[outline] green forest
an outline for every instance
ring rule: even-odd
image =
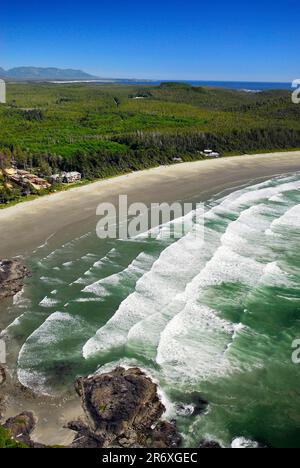
[[[9,83],[7,87],[7,104],[0,106],[0,169],[8,167],[13,159],[18,168],[27,170],[45,178],[60,171],[78,171],[82,174],[84,181],[97,179],[160,165],[173,163],[175,157],[188,161],[204,158],[200,153],[208,147],[224,155],[300,148],[300,107],[292,103],[290,91],[284,90],[274,90],[255,93],[218,88],[196,87],[181,83],[166,83],[156,86],[150,84],[146,86],[113,84],[83,84]],[[0,178],[0,203],[4,204],[21,198],[25,194],[19,187],[6,184],[3,174]]]

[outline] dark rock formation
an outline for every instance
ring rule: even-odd
[[[176,428],[176,424],[160,420],[166,409],[158,397],[157,385],[138,368],[127,369],[117,368],[111,372],[104,374],[78,379],[75,385],[76,391],[81,398],[86,420],[70,422],[66,427],[76,432],[76,436],[72,444],[71,448],[170,448],[178,447],[181,440]],[[33,414],[28,412],[23,412],[18,416],[8,419],[2,427],[6,432],[8,442],[13,441],[31,448],[41,448],[45,446],[36,443],[31,439],[31,435],[36,425],[36,420]]]
[[[24,444],[29,447],[33,448],[36,447],[30,436],[34,429],[36,425],[36,420],[33,413],[28,412],[24,412],[19,415],[15,417],[8,419],[2,427],[7,430],[10,437],[17,442]]]
[[[69,423],[67,427],[78,433],[71,447],[157,447],[161,448],[176,447],[180,444],[180,438],[174,425],[165,421],[159,421],[165,410],[165,408],[158,396],[157,385],[138,368],[126,369],[117,367],[114,371],[104,374],[97,375],[87,378],[78,379],[75,388],[82,400],[82,404],[86,417],[86,422],[76,421]]]
[[[177,431],[176,425],[165,421],[160,421],[153,431],[152,434],[149,447],[154,448],[175,448],[179,446],[181,439]]]
[[[26,277],[30,276],[30,274],[26,267],[20,262],[15,260],[0,260],[0,300],[4,298],[13,296],[21,290],[23,286]]]
[[[203,414],[207,409],[208,405],[209,407],[209,402],[201,397],[199,395],[196,400],[195,402],[194,411],[193,415],[196,416]]]
[[[199,448],[202,449],[222,449],[221,445],[217,442],[208,440],[204,440],[200,442]]]
[[[198,416],[204,413],[206,410],[209,404],[208,402],[198,395],[197,396],[193,396],[191,400],[191,403],[177,403],[176,408],[176,414],[179,416]]]
[[[4,385],[4,382],[5,384],[7,378],[6,371],[5,367],[2,365],[0,365],[0,386]]]

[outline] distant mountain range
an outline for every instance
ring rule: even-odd
[[[31,67],[19,67],[13,68],[9,70],[5,70],[0,67],[0,78],[12,80],[14,79],[17,80],[93,80],[99,78],[94,76],[80,70],[68,69],[51,68]]]

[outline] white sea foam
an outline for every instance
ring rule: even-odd
[[[199,260],[199,256],[203,257],[203,253],[201,249],[203,243],[202,239],[196,239],[192,234],[188,234],[187,236],[176,242],[167,248],[153,265],[150,271],[143,276],[137,283],[135,292],[126,298],[110,321],[101,329],[97,333],[84,347],[83,353],[86,358],[95,353],[108,351],[112,347],[123,346],[126,342],[129,330],[142,320],[166,307],[179,292],[184,290],[185,284],[191,274],[191,272]]]
[[[80,259],[80,260],[89,261],[92,259],[98,258],[97,257],[97,255],[92,253],[90,253],[83,255]]]
[[[231,444],[231,448],[234,449],[255,449],[259,448],[259,444],[255,441],[248,439],[247,439],[243,437],[239,437],[239,438],[234,439]]]
[[[19,380],[25,385],[35,389],[31,385],[32,374],[34,374],[34,367],[43,363],[47,354],[48,355],[67,337],[80,332],[83,325],[82,320],[67,313],[55,312],[46,319],[45,322],[30,335],[20,350],[18,361],[18,372]],[[61,355],[61,352],[58,348],[57,352]],[[25,383],[26,378],[30,379]]]
[[[189,303],[184,310],[173,318],[162,333],[157,355],[157,362],[162,368],[163,373],[177,380],[180,384],[202,380],[214,374],[221,375],[227,374],[231,367],[225,353],[228,344],[231,340],[234,333],[234,326],[230,322],[220,319],[217,315],[215,311],[205,306],[199,305],[195,303]]]
[[[298,190],[300,189],[300,181],[299,180],[291,182],[288,182],[284,184],[280,184],[276,186],[264,188],[260,188],[256,190],[249,190],[242,194],[234,202],[230,204],[232,209],[239,206],[256,204],[257,202],[265,200],[269,200],[275,196],[277,196],[289,191]]]
[[[173,244],[164,251],[149,273],[142,277],[137,284],[136,291],[125,300],[110,321],[85,345],[83,351],[85,358],[97,352],[106,352],[115,347],[127,344],[133,349],[148,356],[144,351],[152,345],[157,346],[161,332],[163,340],[164,329],[173,316],[186,307],[195,307],[194,303],[189,303],[189,297],[200,298],[202,289],[228,282],[234,283],[239,282],[254,287],[265,274],[265,264],[260,262],[248,255],[256,248],[252,238],[261,239],[272,221],[270,209],[263,203],[256,206],[257,201],[263,202],[283,192],[296,189],[300,186],[299,182],[289,181],[284,184],[269,187],[270,181],[251,187],[250,194],[248,187],[224,198],[219,205],[213,208],[205,215],[206,219],[214,219],[221,214],[224,222],[229,224],[226,232],[221,239],[221,244],[218,248],[218,232],[211,236],[207,233],[205,248],[213,246],[212,258],[206,265],[197,258],[196,247],[193,253],[193,258],[188,257],[187,236]],[[237,222],[231,222],[230,218],[235,209],[238,213],[242,209]],[[193,269],[193,261],[196,257],[201,272],[198,276]],[[193,282],[189,276],[188,271],[197,277]],[[224,345],[226,350],[231,343],[230,338]],[[259,253],[266,253],[263,245]],[[189,280],[191,281],[183,295],[184,290]],[[209,242],[215,237],[217,242]],[[233,329],[233,339],[237,335]],[[184,241],[186,245],[182,248]]]
[[[37,249],[33,251],[34,254],[38,252],[38,250],[40,250],[47,246],[49,241],[54,237],[56,233],[52,233],[46,240],[43,244],[38,247],[37,248]]]
[[[29,301],[29,299],[24,296],[24,288],[21,288],[23,289],[13,296],[13,305],[18,307],[20,308],[24,308],[28,305]]]
[[[1,331],[0,336],[1,337],[7,335],[5,334],[11,330],[9,329],[19,326],[21,323],[22,319],[25,315],[26,314],[22,314],[16,318],[13,322],[9,324],[7,328],[5,330]]]
[[[278,195],[275,195],[270,198],[270,201],[273,202],[280,203],[284,203],[284,195],[282,194]]]
[[[51,298],[50,298],[46,296],[39,304],[42,307],[46,308],[50,308],[56,306],[59,302],[58,300]]]
[[[150,229],[147,231],[137,235],[134,239],[137,240],[141,239],[142,240],[150,237],[157,240],[165,241],[169,241],[173,236],[174,238],[174,233],[181,234],[182,236],[192,231],[195,225],[196,218],[200,218],[203,212],[203,208],[201,205],[198,209],[192,210],[188,213],[180,217],[163,224]]]
[[[114,286],[119,286],[125,280],[131,280],[135,281],[149,269],[153,263],[155,259],[153,256],[146,254],[142,252],[132,262],[127,268],[120,272],[110,276],[104,278],[90,285],[86,286],[83,290],[83,292],[88,293],[92,293],[99,296],[106,296],[110,294],[108,288]]]
[[[78,323],[78,319],[74,317],[67,313],[55,312],[47,318],[43,324],[36,330],[30,336],[24,346],[24,350],[27,342],[37,342],[40,344],[49,344],[55,342],[61,336],[59,332],[60,328],[65,326],[66,322],[69,328],[69,332],[72,333],[72,326],[74,326]],[[22,356],[22,350],[21,350],[19,358],[23,357]]]
[[[182,381],[191,381],[205,378],[212,374],[222,374],[234,369],[236,365],[224,351],[229,349],[231,345],[241,330],[242,325],[235,326],[219,318],[218,312],[201,305],[201,298],[207,288],[227,283],[243,283],[248,287],[255,287],[261,279],[271,274],[279,274],[277,270],[258,261],[252,256],[248,257],[250,248],[253,242],[253,236],[262,235],[266,227],[272,220],[260,217],[265,214],[266,206],[262,205],[247,209],[241,213],[237,221],[230,223],[221,239],[221,245],[199,274],[187,286],[183,296],[181,297],[184,308],[167,325],[161,334],[157,355],[157,361],[168,374]],[[234,249],[242,251],[244,255],[237,253]]]
[[[80,303],[97,302],[103,302],[104,297],[97,297],[99,298],[94,297],[90,297],[88,298],[78,298],[73,301],[74,302]]]
[[[48,396],[52,396],[47,392],[46,387],[46,377],[42,373],[37,371],[33,371],[32,369],[25,369],[19,368],[18,371],[18,379],[21,384],[25,387],[27,387],[33,389],[36,394],[37,394]]]
[[[60,279],[58,278],[49,277],[42,276],[40,279],[42,282],[47,284],[48,285],[61,285],[65,283]]]
[[[300,204],[293,207],[286,212],[283,216],[276,220],[272,223],[272,229],[277,227],[280,226],[288,226],[293,228],[300,229]]]
[[[118,266],[115,259],[120,255],[116,248],[113,248],[103,257],[101,259],[94,262],[91,268],[90,268],[84,273],[84,277],[80,277],[71,284],[76,284],[89,285],[89,281],[90,281],[89,277],[91,277],[97,274],[99,274],[99,270],[102,270],[103,267],[110,265],[114,267]],[[94,270],[98,270],[95,273]]]
[[[292,283],[287,273],[281,269],[277,262],[272,262],[268,264],[267,264],[264,270],[264,273],[260,281],[260,282],[264,284],[268,284],[273,286],[284,287],[291,287]]]
[[[236,223],[231,223],[230,217],[226,221],[230,226],[222,238],[220,248],[220,237],[222,233],[216,232],[210,229],[205,230],[205,244],[188,235],[166,248],[150,271],[138,281],[135,292],[126,299],[109,322],[97,332],[96,336],[90,339],[83,349],[84,356],[88,357],[95,353],[108,351],[113,347],[127,345],[143,353],[143,348],[150,348],[158,344],[160,333],[172,317],[185,303],[180,296],[184,291],[187,284],[202,270],[202,275],[198,279],[201,283],[201,288],[228,282],[242,281],[249,285],[256,284],[263,272],[264,266],[253,259],[244,257],[233,251],[237,246],[237,242],[248,247],[247,241],[244,237],[246,231],[250,237],[251,231],[258,235],[272,222],[263,218],[267,207],[251,207],[243,212]],[[233,203],[235,207],[243,206],[246,194],[242,191],[228,197],[221,202],[223,213],[233,213],[229,209]],[[206,219],[213,219],[220,207],[213,207],[205,216]],[[255,229],[250,228],[255,217]],[[271,193],[268,192],[258,197],[262,198]],[[211,263],[204,265],[212,255]],[[257,200],[257,194],[252,199]],[[191,294],[198,294],[197,290]],[[265,188],[260,190],[269,190]]]

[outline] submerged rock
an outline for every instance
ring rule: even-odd
[[[157,385],[138,368],[125,369],[120,367],[108,373],[78,379],[75,386],[77,392],[81,399],[87,422],[77,421],[70,422],[67,427],[78,433],[72,446],[77,447],[155,447],[160,448],[177,447],[180,442],[180,438],[174,425],[166,421],[159,421],[166,409],[158,397]]]
[[[185,417],[186,416],[190,416],[194,415],[195,409],[194,405],[190,404],[181,403],[177,403],[175,407],[176,411],[176,415]]]
[[[202,449],[222,449],[223,447],[217,442],[209,440],[202,440],[200,443],[199,448]]]
[[[20,261],[14,260],[0,260],[0,300],[6,297],[11,297],[21,291],[23,287],[25,279],[30,276],[28,269]]]
[[[190,403],[177,403],[175,407],[176,411],[177,416],[198,416],[203,414],[206,410],[209,404],[208,402],[198,395],[193,397],[193,401]]]

